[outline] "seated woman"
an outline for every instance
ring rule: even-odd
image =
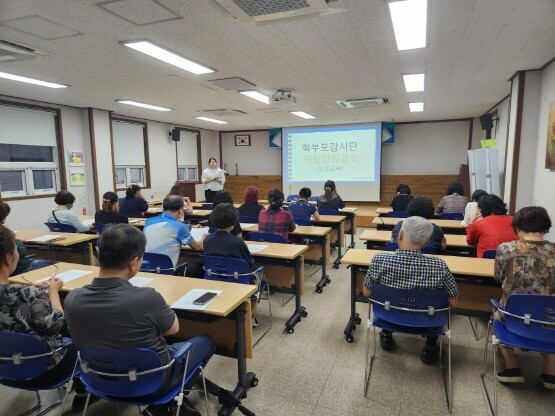
[[[443,213],[459,213],[464,214],[466,206],[469,201],[464,195],[464,190],[463,186],[459,183],[451,183],[447,189],[447,195],[443,197],[436,209],[436,213],[440,214]]]
[[[478,205],[478,210],[474,211],[471,216],[469,225],[466,228],[466,238],[468,245],[477,246],[477,257],[482,258],[485,250],[495,250],[502,243],[519,239],[511,227],[512,217],[507,214],[507,209],[505,203],[496,195],[490,194],[480,198]]]
[[[71,209],[75,200],[75,196],[67,190],[62,190],[57,193],[54,200],[57,205],[49,214],[47,222],[65,224],[73,226],[78,232],[83,232],[88,231],[93,227],[84,224],[80,221],[76,214],[71,211]]]
[[[408,204],[415,198],[411,194],[411,190],[409,186],[405,184],[399,184],[396,190],[396,195],[392,199],[390,206],[392,207],[393,211],[406,211]]]
[[[97,211],[95,215],[95,223],[106,224],[128,223],[128,218],[124,216],[119,213],[119,207],[118,196],[113,192],[108,191],[103,195],[102,204],[102,209]]]
[[[478,207],[478,203],[479,199],[483,196],[488,195],[488,193],[482,190],[477,190],[475,191],[474,191],[471,197],[471,202],[469,202],[466,206],[464,215],[464,219],[462,220],[461,225],[465,227],[470,223],[470,218],[472,214]]]
[[[319,209],[338,210],[344,208],[345,204],[337,192],[335,182],[331,180],[327,180],[324,185],[325,193],[321,195],[317,203],[317,208]]]
[[[258,218],[259,213],[265,208],[258,203],[259,197],[259,191],[257,187],[253,186],[250,186],[246,188],[244,195],[244,203],[238,208],[239,212],[239,215],[249,217]]]
[[[213,209],[217,207],[221,203],[230,203],[233,207],[233,202],[231,194],[227,191],[221,190],[216,192],[214,195],[213,202]],[[231,232],[232,235],[242,238],[242,231],[238,218]],[[209,227],[217,227],[212,223],[209,217]]]
[[[429,220],[434,216],[434,206],[431,199],[424,197],[416,197],[407,205],[408,217],[415,216],[419,216]],[[432,246],[438,250],[445,250],[447,243],[443,232],[439,226],[433,223],[432,222],[433,228],[432,235],[427,245]],[[403,219],[394,226],[392,233],[392,242],[397,243],[398,235],[403,223]]]
[[[497,249],[495,264],[495,272],[494,277],[497,282],[502,284],[503,294],[499,305],[504,306],[508,296],[513,293],[524,294],[538,294],[555,296],[555,244],[544,239],[545,234],[549,232],[552,223],[546,210],[542,207],[526,207],[519,210],[512,219],[512,227],[518,235],[519,240],[501,244]],[[524,379],[516,361],[513,349],[509,347],[498,346],[505,362],[505,370],[498,372],[496,376],[499,381],[505,383],[523,383]],[[555,390],[555,354],[542,354],[543,363],[542,372],[539,378],[544,387],[551,390]],[[499,315],[496,319],[500,319]]]
[[[41,340],[49,351],[53,351],[62,346],[63,335],[69,336],[65,324],[64,315],[59,293],[63,285],[63,281],[54,277],[44,286],[40,287],[16,284],[10,284],[9,277],[14,271],[18,263],[19,257],[13,232],[4,226],[0,226],[0,297],[3,301],[0,305],[0,313],[3,317],[0,321],[0,330],[25,333]],[[47,371],[41,375],[32,379],[13,381],[2,380],[2,384],[18,388],[29,388],[47,386],[72,373],[77,359],[77,350],[74,345],[51,355]],[[79,394],[74,400],[72,411],[77,412],[83,409],[86,397],[84,387],[77,377],[75,381],[76,392]]]
[[[175,195],[182,196],[184,203],[184,205],[183,210],[185,214],[192,214],[193,212],[193,208],[190,202],[190,201],[189,197],[183,195],[183,187],[179,184],[177,184],[173,186],[172,187],[169,192],[168,195]]]
[[[289,206],[289,211],[294,219],[299,219],[310,220],[313,215],[316,220],[320,218],[319,214],[315,205],[308,202],[311,195],[311,189],[306,187],[302,187],[299,192],[299,199],[290,203]]]
[[[146,200],[141,196],[141,187],[137,185],[130,185],[126,191],[126,196],[122,200],[120,204],[119,209],[120,214],[129,218],[139,218],[144,216],[144,212],[148,211],[148,204]]]
[[[288,233],[295,230],[296,226],[291,213],[282,209],[284,199],[284,195],[282,191],[278,189],[272,189],[268,194],[269,208],[262,210],[259,215],[259,221],[258,223],[260,232],[268,232],[282,235],[288,242]]]

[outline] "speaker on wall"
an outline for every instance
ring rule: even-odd
[[[493,120],[491,114],[485,114],[481,116],[480,117],[480,121],[482,130],[492,129],[493,127]]]
[[[172,129],[171,134],[171,139],[174,141],[180,141],[180,130],[178,129]]]

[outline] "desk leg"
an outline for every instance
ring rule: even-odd
[[[355,243],[354,239],[355,235],[355,216],[356,215],[352,214],[349,216],[351,223],[351,244],[347,247],[349,248],[353,248],[355,247]]]
[[[300,320],[301,322],[301,317],[306,317],[308,313],[307,314],[306,308],[301,305],[301,267],[303,267],[302,257],[298,256],[295,260],[295,310],[292,316],[288,320],[285,324],[287,332],[290,334],[294,333],[294,327]]]
[[[334,262],[333,267],[334,269],[338,269],[341,261],[342,253],[341,254],[342,247],[343,237],[344,239],[342,228],[342,223],[337,223],[338,246],[337,248],[338,252],[337,258]]]
[[[348,322],[345,328],[344,333],[347,343],[352,343],[354,339],[353,334],[356,329],[356,326],[361,323],[361,319],[358,313],[356,313],[356,279],[358,271],[358,266],[354,265],[349,266],[351,269],[351,294],[350,292],[351,300],[351,314]]]
[[[327,235],[322,237],[321,236],[320,242],[321,240],[322,258],[322,267],[321,265],[322,271],[322,277],[316,286],[316,292],[318,293],[322,293],[323,289],[327,284],[331,282],[329,275],[326,274],[326,268],[327,264],[326,255],[326,242],[328,237]]]

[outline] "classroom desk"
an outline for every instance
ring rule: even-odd
[[[331,256],[330,249],[330,239],[331,227],[305,226],[298,225],[294,231],[289,233],[290,236],[296,236],[306,238],[310,241],[308,243],[309,249],[304,255],[304,262],[307,264],[321,265],[322,272],[322,276],[320,280],[316,285],[316,293],[322,293],[324,287],[331,281],[326,272],[326,268],[329,262]],[[258,232],[258,224],[241,224],[243,234],[250,232]]]
[[[339,268],[342,252],[344,231],[344,227],[345,221],[347,217],[342,215],[320,215],[320,220],[311,219],[313,224],[319,226],[331,227],[332,231],[330,237],[330,242],[337,242],[338,254],[333,266],[336,270]]]
[[[440,227],[445,234],[465,234],[466,230],[464,226],[462,226],[460,220],[452,220],[430,219],[430,222],[434,223]],[[392,230],[394,227],[402,218],[383,217],[375,217],[372,222],[373,226],[380,230]]]
[[[355,243],[354,239],[356,234],[356,212],[357,208],[347,207],[339,210],[340,215],[344,215],[346,218],[345,222],[346,226],[344,232],[351,235],[351,242],[348,248],[355,248]]]
[[[494,259],[488,259],[438,255],[434,256],[443,259],[456,280],[459,293],[459,298],[457,308],[452,308],[453,313],[470,316],[491,316],[491,311],[490,299],[500,299],[502,294],[501,287],[493,280],[494,268]],[[342,257],[342,263],[349,265],[351,269],[351,286],[350,297],[351,313],[346,327],[343,332],[348,343],[353,341],[353,334],[356,328],[361,322],[360,316],[356,311],[356,302],[368,303],[368,299],[362,295],[362,288],[367,268],[374,255],[383,251],[359,249],[351,249]]]
[[[391,212],[394,210],[390,207],[378,207],[377,209],[376,207],[376,212],[380,217],[385,216],[386,216]]]
[[[180,322],[180,330],[172,339],[186,340],[196,335],[203,334],[208,334],[214,338],[217,354],[237,359],[238,373],[238,382],[232,393],[237,399],[241,400],[250,388],[258,383],[255,374],[247,371],[247,358],[252,358],[252,331],[250,305],[250,296],[257,290],[256,286],[180,277],[157,274],[138,272],[140,276],[154,279],[143,287],[152,287],[161,294],[169,305],[175,302],[192,289],[223,290],[203,311],[196,311],[174,310]],[[93,273],[65,283],[62,289],[62,296],[70,291],[91,283],[92,279],[98,275],[98,267],[65,263],[57,263],[57,268],[50,266],[15,276],[9,278],[11,283],[30,284],[22,276],[29,281],[34,282],[57,273],[61,273],[68,270],[87,270]],[[223,415],[231,415],[236,406],[224,404],[218,414]]]
[[[29,254],[33,254],[40,255],[41,258],[58,261],[80,262],[93,265],[94,259],[92,242],[98,238],[98,235],[94,234],[72,233],[52,232],[33,230],[14,230],[16,238],[22,241],[26,247]],[[61,235],[63,240],[48,242],[35,242],[30,240],[45,235]],[[61,258],[57,255],[61,253]]]
[[[147,219],[148,218],[128,218],[129,224],[130,225],[137,227],[142,229]],[[80,217],[80,221],[90,220],[94,220],[94,215],[81,215]]]
[[[302,318],[307,316],[306,308],[301,303],[301,298],[304,291],[304,253],[310,248],[306,245],[286,244],[263,242],[257,242],[245,241],[246,245],[262,245],[267,246],[263,250],[251,254],[256,264],[263,264],[265,267],[265,279],[273,290],[277,292],[293,294],[295,297],[295,309],[290,318],[286,321],[285,326],[288,333],[294,333],[294,327]],[[198,261],[203,252],[190,249],[187,245],[181,248],[180,262],[194,260]],[[292,273],[288,273],[286,269],[291,269]]]
[[[467,244],[466,239],[466,235],[449,234],[445,234],[447,245],[446,249],[441,254],[476,257],[476,248]],[[392,232],[388,230],[367,229],[360,235],[360,240],[366,241],[366,249],[385,250],[385,243],[390,242]]]

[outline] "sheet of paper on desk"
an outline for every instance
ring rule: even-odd
[[[61,235],[44,235],[42,236],[41,236],[28,240],[30,242],[45,242],[56,241],[64,239],[65,238]]]
[[[81,277],[92,273],[92,271],[73,269],[54,275],[58,278],[61,280],[65,283],[77,279]],[[38,281],[38,283],[46,281],[50,279],[50,277],[46,278]]]
[[[129,220],[128,223],[131,224],[135,224],[141,222],[141,220],[137,219],[135,220]]]
[[[94,219],[86,219],[82,221],[83,224],[88,226],[92,225],[95,221]]]
[[[347,207],[340,210],[341,211],[345,211],[349,212],[353,211],[354,213],[355,209],[356,208],[347,208]]]
[[[250,253],[256,253],[261,251],[268,247],[267,245],[249,244],[251,245],[247,245],[248,249],[249,249]]]
[[[217,295],[221,294],[223,290],[192,289],[173,304],[171,306],[172,309],[198,310],[204,310],[217,296],[208,302],[202,305],[195,305],[193,302],[197,299],[203,295],[208,292],[217,293]]]
[[[195,240],[201,240],[203,236],[209,232],[209,228],[207,227],[203,227],[205,228],[192,228],[190,231],[190,232],[192,236]]]
[[[256,226],[256,224],[250,223],[240,223],[240,225],[241,229],[246,230],[247,230],[252,227],[255,226]]]
[[[136,276],[132,278],[128,281],[134,286],[137,287],[141,287],[149,283],[154,280],[153,278],[138,276]]]

